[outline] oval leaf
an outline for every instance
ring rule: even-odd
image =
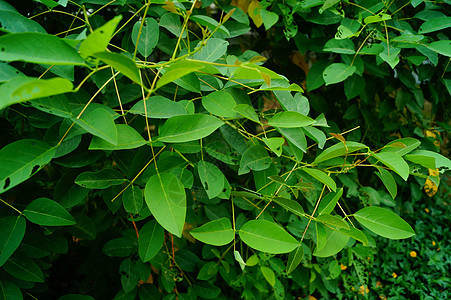
[[[19,246],[24,236],[26,228],[26,222],[24,218],[20,216],[16,217],[11,216],[9,217],[5,217],[0,219],[0,267],[4,264]]]
[[[199,178],[210,200],[211,199],[219,195],[222,191],[224,187],[224,180],[225,178],[223,174],[219,169],[219,168],[209,162],[201,161],[198,164],[198,170]]]
[[[400,217],[396,214],[386,209],[378,207],[367,207],[358,211],[354,215],[358,222],[370,230],[379,235],[391,239],[403,239],[411,237],[416,234],[415,233],[411,226]]]
[[[234,239],[235,233],[232,228],[232,225],[229,219],[225,218],[220,219],[211,221],[201,226],[190,231],[191,235],[198,240],[204,243],[216,246],[221,246],[225,245],[229,243]]]
[[[318,155],[314,161],[315,164],[318,164],[324,161],[337,157],[346,155],[362,149],[367,148],[367,146],[363,144],[355,142],[351,142],[349,141],[344,144],[341,142],[334,145],[330,147],[325,149],[320,155]]]
[[[189,113],[187,111],[181,103],[173,101],[164,97],[160,96],[154,96],[144,100],[146,101],[142,100],[136,103],[129,111],[129,113],[138,114],[151,118],[166,119],[178,115],[185,115]],[[145,102],[146,107],[143,106]]]
[[[143,262],[146,262],[153,258],[160,250],[163,244],[164,240],[164,230],[155,220],[151,220],[144,225],[139,232],[139,249],[138,253]]]
[[[396,153],[388,152],[384,152],[382,153],[374,154],[374,157],[378,159],[381,162],[399,175],[406,181],[409,175],[409,167],[408,165],[402,157]]]
[[[26,32],[27,33],[14,33],[1,36],[0,41],[1,48],[0,55],[0,60],[5,61],[21,61],[54,65],[84,65],[85,63],[76,50],[59,38],[50,34]]]
[[[85,188],[90,189],[105,189],[111,186],[119,185],[127,181],[124,177],[119,171],[112,169],[103,169],[96,172],[85,172],[77,176],[75,183]]]
[[[336,190],[336,184],[332,178],[328,176],[325,172],[319,170],[307,168],[302,168],[302,170],[310,175],[327,186],[333,191],[335,192]]]
[[[38,171],[52,159],[55,154],[55,148],[51,147],[45,143],[37,140],[22,139],[6,146],[0,150],[0,194],[8,190],[26,180]]]
[[[93,110],[83,114],[80,119],[74,118],[71,120],[93,135],[101,138],[114,145],[117,145],[118,139],[117,129],[113,118],[109,112],[105,109],[101,108],[97,108]]]
[[[72,225],[76,224],[75,219],[58,203],[54,201],[47,198],[38,198],[27,205],[25,210],[23,212],[25,217],[30,221],[39,225],[46,226],[65,226]]]
[[[175,143],[186,142],[200,139],[209,135],[224,124],[222,121],[215,117],[203,114],[195,114],[191,115],[176,116],[169,118],[161,128],[159,140],[163,142]]]
[[[232,96],[228,93],[220,91],[216,91],[209,94],[203,97],[202,98],[202,104],[207,111],[214,115],[228,118],[233,117],[237,114],[234,110],[236,103]]]
[[[171,233],[179,237],[181,237],[185,221],[186,209],[186,197],[183,185],[173,173],[163,173],[161,174],[157,174],[151,177],[146,184],[145,189],[145,200],[150,210],[157,221],[164,228]]]
[[[291,111],[288,111],[284,112],[280,112],[278,113],[267,122],[270,126],[282,128],[294,128],[303,127],[311,125],[315,123],[315,120],[312,119],[297,112]]]
[[[251,220],[244,224],[240,229],[239,234],[244,243],[257,250],[269,253],[276,254],[287,253],[293,251],[299,244],[294,237],[289,234],[281,227],[272,222],[265,220]]]
[[[132,149],[140,147],[146,144],[146,142],[142,136],[132,127],[124,124],[116,124],[117,134],[117,140],[118,140],[116,145],[96,136],[93,137],[89,146],[89,150],[115,150]]]

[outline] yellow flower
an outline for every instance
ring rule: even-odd
[[[359,291],[358,293],[362,295],[368,294],[369,292],[369,290],[367,286],[361,286],[359,287]]]
[[[416,257],[417,255],[418,254],[414,251],[411,251],[410,254],[411,257]]]
[[[346,270],[347,268],[348,267],[342,264],[340,266],[341,270]]]
[[[394,272],[392,274],[393,278],[397,278],[398,275]]]
[[[382,283],[379,281],[377,281],[376,284],[376,288],[382,287]]]
[[[426,213],[429,213],[431,211],[427,208],[424,209]]]
[[[432,241],[432,245],[435,246],[436,244],[436,242],[434,241]]]

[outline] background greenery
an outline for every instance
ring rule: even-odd
[[[175,1],[101,0],[0,2],[0,77],[1,81],[0,120],[0,226],[0,299],[192,299],[201,298],[290,299],[310,296],[337,299],[365,298],[449,299],[449,177],[444,173],[450,169],[449,152],[451,80],[450,76],[449,1],[231,1]],[[405,240],[389,240],[376,235],[378,227],[367,228],[351,221],[362,230],[346,238],[331,234],[350,224],[344,216],[380,206],[401,215],[415,230],[416,236]],[[411,236],[409,229],[400,221],[381,235],[390,238],[401,228]],[[342,151],[319,162],[322,151],[334,145]],[[167,208],[150,199],[165,193],[170,193]],[[406,158],[393,163],[379,153],[387,151]],[[319,211],[328,211],[308,225],[320,199]],[[362,156],[347,158],[354,146]],[[184,127],[195,128],[200,134],[184,131]]]

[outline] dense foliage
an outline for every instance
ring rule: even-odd
[[[237,1],[37,0],[28,6],[0,0],[0,255],[0,299],[22,299],[23,295],[45,299],[237,299],[289,299],[311,295],[347,299],[351,297],[442,297],[449,286],[449,255],[447,218],[449,189],[439,182],[451,168],[449,154],[450,53],[448,2],[348,1],[327,0],[279,1]]]

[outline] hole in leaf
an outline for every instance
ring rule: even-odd
[[[205,190],[209,190],[208,184],[205,180],[204,184]]]
[[[31,174],[33,174],[39,170],[40,166],[39,165],[35,165],[32,170]]]
[[[228,190],[225,188],[221,191],[224,193]]]
[[[5,48],[3,46],[0,50],[2,51],[0,52],[4,52],[5,50]]]
[[[120,274],[124,276],[127,276],[127,273],[125,271],[121,271]]]
[[[10,178],[8,178],[10,177],[6,178],[5,183],[3,187],[3,189],[5,189],[9,187],[10,183]]]
[[[103,34],[105,32],[102,30],[100,30],[100,33]]]

